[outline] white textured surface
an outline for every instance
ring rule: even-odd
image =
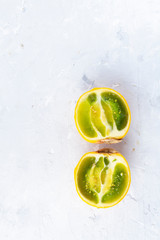
[[[160,240],[160,145],[159,141],[160,129],[160,7],[160,0],[67,0],[23,0],[0,0],[0,7],[0,240],[59,240],[63,239],[74,240],[88,240],[93,239],[100,240]],[[73,175],[74,168],[82,155],[87,152],[101,147],[84,141],[78,133],[75,126],[73,117],[75,104],[80,95],[91,88],[101,86],[112,87],[124,95],[128,102],[131,109],[132,119],[130,130],[123,143],[113,146],[126,157],[131,168],[132,180],[130,191],[124,200],[115,207],[108,209],[96,209],[85,204],[78,196],[75,189]]]

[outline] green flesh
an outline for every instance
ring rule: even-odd
[[[111,108],[113,113],[113,117],[115,121],[117,128],[119,131],[125,128],[127,124],[128,120],[128,112],[126,107],[124,103],[120,97],[117,94],[109,92],[103,92],[101,95],[102,98],[104,102],[108,104]]]
[[[108,123],[111,127],[113,130],[113,125],[114,121],[111,108],[110,107],[104,100],[101,100],[101,104],[103,109]]]
[[[87,99],[90,104],[91,104],[97,101],[97,97],[95,93],[91,93],[93,94],[88,95]]]
[[[97,163],[96,163],[94,168],[93,171],[92,175],[90,177],[90,181],[89,181],[91,188],[92,189],[99,193],[101,190],[101,181],[100,174],[103,168],[104,168],[104,164],[103,157],[100,157]]]
[[[99,132],[100,132],[103,137],[105,137],[106,133],[106,128],[103,124],[100,118],[101,112],[100,107],[98,103],[94,103],[91,108],[91,120],[94,125]]]
[[[128,183],[128,173],[126,167],[121,163],[117,163],[114,170],[112,184],[109,191],[103,195],[102,199],[101,200],[102,203],[111,203],[119,199],[124,193],[127,187]]]
[[[77,111],[77,118],[79,127],[81,131],[86,137],[91,138],[97,138],[98,136],[98,131],[101,135],[103,139],[104,138],[110,134],[110,131],[112,131],[114,127],[114,125],[116,125],[118,132],[122,130],[127,126],[129,115],[127,108],[123,100],[115,93],[109,91],[105,91],[100,94],[101,98],[100,103],[98,100],[98,95],[95,90],[95,92],[91,93],[79,103]],[[107,121],[105,124],[105,117]],[[109,125],[110,129],[106,126]],[[102,121],[101,119],[102,116]]]
[[[117,161],[117,159],[115,159],[111,162],[113,162]]]
[[[77,114],[78,116],[78,121],[81,131],[88,137],[93,138],[97,137],[97,134],[92,125],[90,117],[90,104],[89,102],[85,100],[86,101],[82,101],[79,105]]]
[[[105,182],[106,174],[106,170],[107,172],[108,167],[105,167],[101,173],[101,181],[103,185]]]
[[[81,194],[89,200],[95,203],[97,203],[99,202],[99,198],[97,194],[94,190],[90,189],[89,179],[90,175],[90,172],[92,167],[95,162],[95,157],[87,157],[82,160],[84,161],[82,161],[78,171],[77,180],[78,186],[81,193]]]
[[[98,161],[96,163],[96,158],[91,156],[89,157],[85,157],[81,163],[79,167],[77,175],[77,179],[78,187],[81,193],[85,198],[94,203],[97,204],[99,203],[99,198],[98,193],[103,192],[105,188],[103,190],[103,186],[105,186],[108,181],[107,179],[108,175],[109,167],[104,165],[107,163],[108,166],[109,162],[109,161],[107,157],[100,157]],[[125,192],[128,185],[128,178],[129,178],[127,169],[124,164],[118,162],[115,166],[114,171],[112,177],[111,184],[107,190],[107,192],[105,191],[101,199],[101,203],[108,203],[108,204],[118,200],[124,193]],[[108,160],[106,163],[106,159]]]
[[[108,158],[109,157],[104,157],[104,162],[106,166],[107,166],[110,162]]]

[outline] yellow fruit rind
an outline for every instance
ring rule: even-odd
[[[80,198],[86,203],[91,206],[98,208],[107,208],[117,205],[120,201],[124,200],[123,199],[126,195],[129,189],[131,182],[131,175],[129,166],[127,161],[120,153],[113,149],[109,148],[105,148],[101,149],[97,151],[93,152],[89,152],[83,155],[79,162],[78,163],[74,171],[74,178],[75,182],[76,190]],[[113,155],[121,156],[124,160],[126,164],[128,173],[128,182],[127,189],[126,189],[124,194],[118,199],[118,201],[112,203],[106,206],[97,206],[96,204],[89,202],[83,198],[79,191],[77,181],[77,172],[80,165],[80,164],[87,155],[91,154],[96,155],[94,154],[98,154],[101,153],[104,155],[108,156],[108,154],[110,155],[115,154]]]
[[[109,88],[93,88],[92,90],[88,91],[81,95],[77,102],[75,109],[74,117],[76,126],[79,133],[83,138],[84,139],[89,142],[94,143],[100,143],[98,144],[104,143],[108,144],[117,143],[121,141],[122,139],[127,133],[129,129],[131,121],[131,113],[127,102],[123,96],[118,92],[113,89]],[[84,95],[87,95],[97,90],[106,91],[110,91],[118,95],[124,102],[127,108],[128,114],[129,115],[127,128],[125,132],[122,136],[118,137],[108,137],[101,139],[92,139],[85,136],[81,131],[78,124],[76,116],[77,108],[81,99]]]

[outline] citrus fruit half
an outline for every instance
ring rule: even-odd
[[[128,131],[130,125],[131,117],[129,106],[123,96],[115,90],[107,88],[95,88],[83,94],[79,99],[76,105],[75,112],[75,120],[76,126],[79,132],[84,139],[90,142],[97,143],[116,143],[120,141],[125,136]]]
[[[116,151],[112,149],[103,149],[96,152],[90,152],[85,154],[80,160],[75,169],[74,174],[76,189],[78,193],[82,200],[88,204],[98,208],[105,208],[110,207],[115,205],[123,199],[128,192],[131,180],[130,169],[128,163],[122,155]]]

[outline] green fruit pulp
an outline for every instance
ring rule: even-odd
[[[93,139],[98,137],[98,133],[100,133],[102,137],[106,137],[107,135],[107,127],[108,129],[107,123],[110,127],[111,131],[113,130],[114,122],[116,126],[118,131],[119,131],[123,130],[126,126],[127,125],[129,116],[127,108],[124,102],[117,94],[107,91],[102,92],[100,96],[100,103],[98,100],[98,96],[96,93],[96,89],[95,92],[90,94],[80,102],[77,108],[77,118],[79,127],[82,132],[86,137],[93,138]],[[103,123],[101,119],[102,111],[103,111],[107,122],[104,122]]]
[[[98,161],[96,163],[96,158],[93,156],[88,156],[90,157],[85,157],[80,164],[77,174],[77,180],[78,188],[82,195],[83,196],[90,201],[97,204],[101,201],[101,203],[111,203],[119,199],[124,193],[128,185],[128,178],[129,178],[127,169],[125,165],[121,163],[116,163],[112,176],[112,179],[111,186],[103,194],[100,200],[98,195],[101,191],[103,192],[103,187],[106,182],[108,169],[109,169],[109,166],[105,166],[105,165],[109,165],[109,161],[108,158],[104,157],[100,157]],[[106,163],[106,159],[108,160]]]

